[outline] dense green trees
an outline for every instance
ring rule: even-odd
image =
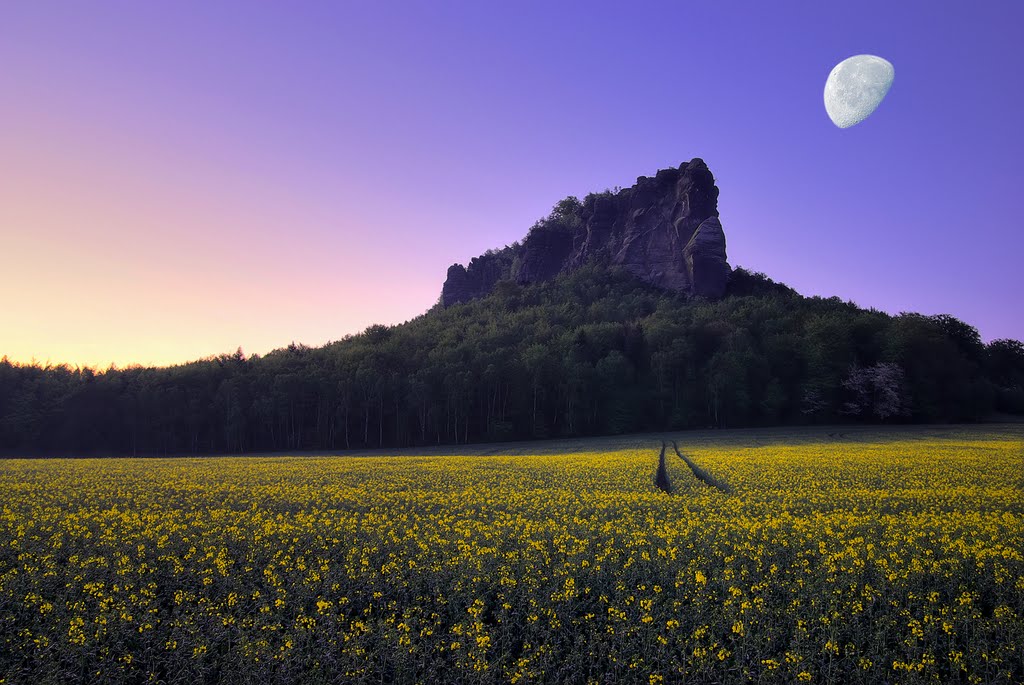
[[[169,368],[81,369],[0,363],[0,449],[7,453],[179,454],[403,446],[718,426],[725,427],[861,420],[974,421],[998,411],[1024,413],[1024,344],[1003,339],[984,346],[974,328],[949,316],[889,315],[836,299],[803,298],[788,288],[741,269],[733,274],[729,295],[720,301],[691,300],[649,288],[621,272],[591,265],[545,284],[522,287],[502,281],[491,296],[447,309],[437,308],[399,327],[372,326],[363,333],[316,349],[294,344],[261,357],[236,353]]]

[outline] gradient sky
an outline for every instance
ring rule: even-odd
[[[1024,2],[690,3],[417,2],[413,3],[25,2],[0,3],[0,354],[15,360],[96,365],[171,364],[236,349],[262,353],[295,341],[317,346],[377,322],[397,324],[435,304],[448,266],[518,239],[560,198],[618,186],[695,157],[703,157],[717,177],[730,263],[765,272],[805,294],[831,295],[890,312],[949,313],[977,326],[984,339],[1024,338],[1022,200]],[[880,55],[895,65],[895,84],[873,117],[849,130],[836,129],[821,104],[824,81],[836,62],[860,52]]]

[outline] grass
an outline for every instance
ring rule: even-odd
[[[465,447],[452,454],[231,458],[0,461],[0,683],[142,682],[694,682],[937,682],[1007,683],[1024,681],[1024,425],[1009,426],[718,431]],[[707,486],[681,458],[665,459],[668,497],[651,482],[662,440],[678,442],[679,451],[729,492]]]

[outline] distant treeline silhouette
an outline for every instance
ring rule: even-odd
[[[502,281],[488,297],[446,309],[438,307],[407,323],[391,327],[374,325],[362,333],[316,349],[295,344],[260,357],[237,353],[168,368],[79,369],[0,362],[0,451],[6,454],[155,455],[351,449],[683,429],[858,421],[942,422],[981,420],[996,412],[1024,414],[1024,344],[1004,339],[985,345],[974,328],[950,316],[890,315],[833,299],[805,298],[759,274],[736,269],[724,300],[692,300],[645,286],[622,271],[591,265],[546,283],[524,287]]]

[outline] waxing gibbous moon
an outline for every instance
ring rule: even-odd
[[[872,55],[856,55],[842,61],[833,68],[826,82],[824,92],[824,101],[826,112],[838,128],[848,128],[861,122],[874,112],[891,87],[894,77],[894,66],[883,58]]]

